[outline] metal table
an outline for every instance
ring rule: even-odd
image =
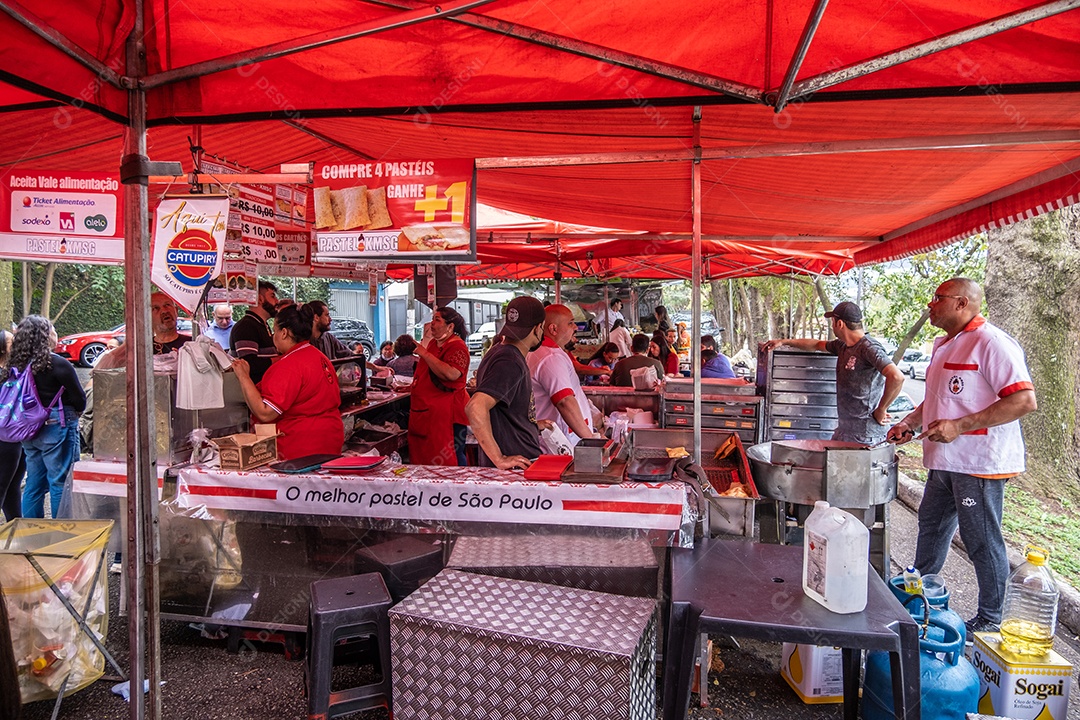
[[[693,548],[672,548],[666,579],[670,590],[671,604],[664,649],[664,720],[681,720],[687,716],[696,639],[702,631],[767,640],[843,647],[844,713],[846,720],[858,718],[859,667],[862,649],[889,651],[897,720],[918,720],[920,714],[919,649],[918,625],[889,591],[883,580],[873,571],[868,573],[868,602],[864,612],[844,615],[831,612],[804,594],[802,587],[802,549],[798,547],[703,539]]]

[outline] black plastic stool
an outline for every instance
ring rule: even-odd
[[[393,602],[380,573],[358,575],[312,582],[307,642],[307,663],[306,684],[309,720],[322,720],[358,711],[381,707],[391,708],[391,654],[388,617],[387,612]],[[331,678],[334,662],[334,649],[341,639],[374,636],[377,646],[381,682],[331,692]]]
[[[359,573],[377,572],[382,575],[394,601],[399,602],[440,572],[444,565],[442,544],[434,545],[408,535],[395,538],[357,550],[355,570]]]

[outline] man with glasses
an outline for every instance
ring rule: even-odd
[[[936,573],[942,570],[953,534],[958,529],[975,569],[979,591],[977,615],[966,622],[970,643],[974,632],[998,630],[1009,568],[1001,527],[1005,481],[1025,471],[1025,451],[1019,420],[1038,406],[1022,348],[1011,336],[986,321],[980,313],[983,295],[980,285],[966,278],[953,278],[941,284],[929,303],[929,322],[946,333],[935,340],[932,361],[927,369],[925,401],[888,432],[890,442],[904,442],[922,427],[923,465],[930,471],[919,513],[919,532],[914,566],[922,573]]]
[[[208,336],[221,347],[227,351],[230,347],[230,337],[234,324],[232,307],[228,304],[219,304],[214,306],[212,322],[207,328],[204,334]]]
[[[832,440],[872,445],[881,442],[886,436],[888,414],[886,410],[902,389],[904,377],[879,342],[865,333],[861,308],[855,303],[845,301],[837,304],[825,317],[831,319],[831,328],[837,339],[828,342],[814,339],[774,339],[763,344],[766,350],[787,346],[806,351],[823,351],[837,356],[836,375],[838,426]]]

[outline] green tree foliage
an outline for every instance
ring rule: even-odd
[[[863,304],[868,326],[874,334],[887,339],[898,346],[895,357],[899,358],[907,347],[923,345],[940,332],[928,323],[927,304],[939,284],[950,277],[959,276],[968,277],[981,283],[985,275],[987,248],[985,236],[979,235],[932,252],[913,256],[897,262],[867,268],[865,272],[865,295]]]
[[[80,332],[107,329],[124,322],[124,276],[122,267],[95,265],[58,263],[54,264],[52,278],[48,278],[47,265],[38,263],[13,263],[13,296],[16,321],[24,316],[23,279],[24,268],[28,269],[31,292],[29,306],[30,313],[39,314],[43,312],[42,301],[49,295],[49,303],[45,311],[54,323],[60,336]]]
[[[310,277],[296,278],[297,289],[295,298],[293,295],[293,284],[294,278],[290,277],[269,276],[262,279],[272,282],[278,289],[278,297],[283,298],[292,298],[298,303],[304,303],[313,300],[320,300],[327,303],[329,299],[329,283],[327,279]]]

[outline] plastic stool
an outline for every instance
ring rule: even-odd
[[[306,685],[309,720],[322,720],[358,711],[381,707],[391,708],[391,655],[388,612],[392,602],[385,583],[379,572],[317,581],[311,584],[311,596],[308,627]],[[331,692],[331,679],[335,647],[341,639],[373,635],[377,641],[381,682]]]
[[[444,565],[443,555],[444,549],[441,544],[431,544],[410,536],[406,535],[365,547],[357,551],[355,570],[359,572],[377,572],[382,575],[394,601],[399,602],[440,572]]]

